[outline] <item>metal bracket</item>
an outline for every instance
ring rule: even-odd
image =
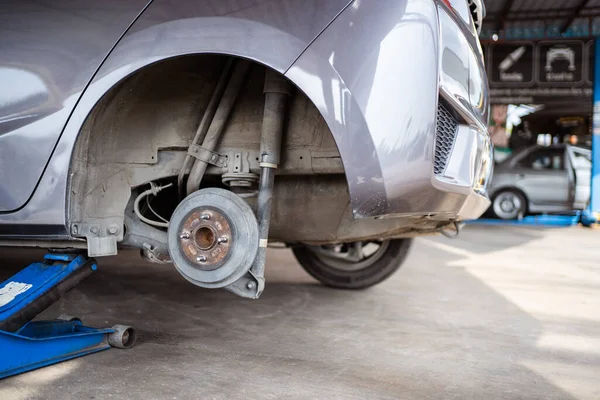
[[[227,166],[227,157],[196,144],[191,144],[188,150],[188,154],[193,157],[199,160],[208,164],[213,165],[217,167],[222,168]]]
[[[73,237],[84,237],[87,239],[88,257],[97,257],[115,255],[117,254],[117,242],[123,240],[123,224],[122,220],[100,220],[96,223],[71,223],[71,233]]]
[[[448,238],[453,239],[457,238],[460,234],[461,229],[464,224],[459,223],[455,221],[452,224],[454,228],[454,230],[453,231],[445,229],[447,228],[445,227],[440,230],[441,234]]]
[[[250,172],[250,152],[230,152],[228,156],[230,160],[228,167],[228,172],[222,175],[222,180],[224,184],[234,187],[250,187],[259,180],[259,175]]]
[[[232,164],[227,171],[230,173],[246,173],[250,172],[249,152],[233,152],[229,154],[231,154],[232,160]]]
[[[265,281],[264,277],[259,277],[252,273],[252,271],[248,271],[244,276],[232,284],[223,288],[241,297],[253,299],[258,299],[264,290],[265,285]]]

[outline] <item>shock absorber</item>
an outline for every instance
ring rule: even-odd
[[[259,231],[259,246],[257,254],[251,269],[252,274],[259,284],[256,290],[256,297],[260,296],[264,287],[264,274],[270,222],[275,172],[280,163],[282,140],[288,99],[291,93],[291,85],[283,76],[274,71],[266,69],[264,89],[265,99],[260,148],[260,164],[261,171],[259,184],[257,216]]]

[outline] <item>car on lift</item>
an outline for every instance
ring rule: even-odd
[[[278,242],[291,246],[300,264],[317,279],[333,287],[359,289],[379,283],[397,270],[406,257],[412,238],[455,228],[461,220],[476,218],[489,207],[487,188],[493,167],[488,129],[488,86],[478,31],[485,11],[482,0],[271,0],[181,0],[21,1],[6,4],[0,16],[0,245],[87,249],[89,257],[113,256],[121,248],[138,248],[150,262],[171,263],[188,281],[205,288],[225,288],[243,297],[256,298],[263,292],[266,246]]]
[[[493,179],[489,190],[492,200],[491,212],[499,218],[509,220],[523,218],[526,214],[543,213],[561,213],[585,209],[589,203],[591,186],[591,150],[580,146],[564,145],[555,145],[551,146],[533,146],[522,149],[496,165]]]

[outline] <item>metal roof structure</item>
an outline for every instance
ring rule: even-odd
[[[600,35],[600,0],[484,0],[487,11],[487,16],[484,21],[481,34],[482,38],[492,38],[495,34],[501,39],[534,39],[568,37],[587,37]]]

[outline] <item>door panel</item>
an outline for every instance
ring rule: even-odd
[[[514,171],[516,175],[515,179],[518,187],[524,192],[531,203],[541,206],[558,206],[570,208],[570,190],[571,184],[565,163],[565,151],[561,148],[540,148],[529,153],[518,161]]]
[[[582,210],[586,208],[590,199],[591,185],[591,171],[592,167],[591,156],[591,151],[586,149],[574,147],[567,147],[567,153],[568,157],[567,160],[573,182],[572,187],[572,208],[576,210]]]
[[[100,1],[82,0],[10,0],[2,2],[0,20],[0,212],[15,210],[25,204],[35,188],[64,126],[83,90],[112,47],[147,4],[148,0],[104,0]]]
[[[563,205],[567,206],[569,202],[569,178],[566,171],[555,171],[543,172],[530,170],[526,172],[518,178],[518,185],[527,195],[530,201],[537,205]]]

